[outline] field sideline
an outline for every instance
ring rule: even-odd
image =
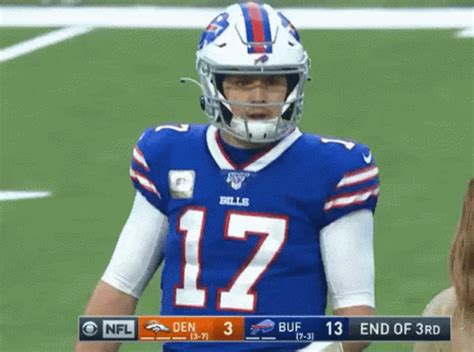
[[[157,28],[150,16],[139,27],[131,12],[127,13],[128,22],[120,28],[111,16],[104,15],[94,23],[73,21],[64,14],[51,19],[42,12],[26,17],[6,11],[20,11],[18,7],[2,6],[0,10],[0,58],[19,45],[35,43],[35,49],[0,62],[1,105],[0,112],[2,129],[0,190],[43,190],[53,193],[50,198],[0,202],[2,243],[0,251],[0,351],[69,351],[76,336],[77,319],[107,262],[131,204],[133,190],[127,175],[131,150],[142,130],[149,125],[170,122],[204,123],[206,119],[198,105],[198,92],[193,87],[180,85],[179,76],[194,76],[194,54],[201,28],[215,15],[214,10],[202,8],[207,17],[195,16],[196,22],[187,29]],[[468,179],[474,175],[473,144],[472,39],[458,35],[471,32],[473,8],[455,8],[446,23],[428,15],[446,16],[446,9],[404,10],[424,12],[428,16],[415,16],[425,24],[414,29],[407,28],[376,30],[374,25],[336,29],[337,18],[348,11],[373,16],[378,10],[331,10],[335,17],[325,20],[333,26],[307,28],[301,18],[303,41],[312,59],[312,82],[308,84],[302,129],[309,132],[355,139],[371,146],[381,172],[381,196],[376,218],[375,248],[377,276],[376,280],[378,313],[385,315],[419,315],[432,296],[448,285],[447,257]],[[140,302],[137,314],[156,314],[159,308],[159,279],[157,274]],[[37,39],[72,28],[83,28],[76,36],[39,45]],[[412,345],[379,343],[371,346],[368,351],[411,352]],[[159,351],[156,344],[126,344],[120,351]],[[86,11],[86,7],[68,9],[61,7],[62,11]],[[137,16],[144,8],[126,8],[122,11],[136,11]]]
[[[0,8],[1,27],[67,27],[0,50],[0,62],[6,61],[53,44],[87,33],[95,28],[159,28],[190,29],[203,28],[216,14],[217,8],[177,7],[160,7],[156,6],[140,7],[81,7],[77,8],[57,7],[27,7],[4,6]],[[383,9],[336,9],[304,8],[288,8],[284,10],[300,29],[342,29],[346,30],[363,29],[436,29],[463,28],[455,35],[459,37],[472,37],[474,33],[472,20],[474,13],[473,8]]]
[[[39,27],[82,26],[116,28],[173,28],[200,29],[206,26],[219,12],[219,8],[142,6],[126,7],[101,6],[87,7],[54,7],[0,6],[0,27]],[[319,8],[283,8],[282,10],[292,18],[295,25],[300,29],[413,29],[470,28],[474,27],[472,20],[474,13],[474,8],[397,8],[393,9],[373,8],[347,8],[341,9]]]

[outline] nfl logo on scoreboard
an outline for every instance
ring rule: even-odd
[[[235,190],[239,190],[242,186],[243,182],[247,179],[246,178],[250,176],[250,173],[244,172],[228,172],[226,182]]]

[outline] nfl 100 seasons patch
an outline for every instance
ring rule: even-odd
[[[250,176],[251,175],[249,172],[235,171],[231,171],[226,174],[226,182],[229,186],[235,190],[237,190],[241,189],[245,182]]]
[[[189,199],[193,197],[194,188],[195,182],[195,170],[169,170],[168,180],[171,197],[177,199]]]

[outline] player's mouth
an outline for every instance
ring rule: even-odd
[[[267,111],[263,112],[254,112],[246,114],[246,118],[250,119],[251,120],[256,120],[269,119],[274,117],[271,111]]]

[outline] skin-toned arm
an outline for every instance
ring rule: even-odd
[[[137,300],[136,298],[120,291],[104,282],[99,281],[87,305],[84,315],[132,315],[135,311]],[[75,352],[117,352],[120,346],[120,343],[112,342],[77,342],[75,348]]]
[[[84,315],[134,315],[138,299],[162,260],[164,253],[164,245],[167,229],[167,218],[149,203],[141,194],[137,192],[130,215],[120,235],[111,260],[105,272],[96,287],[90,299],[86,309]],[[76,344],[76,352],[113,352],[119,349],[120,344],[111,342],[105,343],[83,342]]]
[[[369,306],[354,306],[352,307],[341,308],[334,310],[334,315],[347,316],[366,316],[375,315],[375,309]],[[358,342],[356,343],[343,343],[343,352],[359,352],[364,350],[370,343],[364,342]]]

